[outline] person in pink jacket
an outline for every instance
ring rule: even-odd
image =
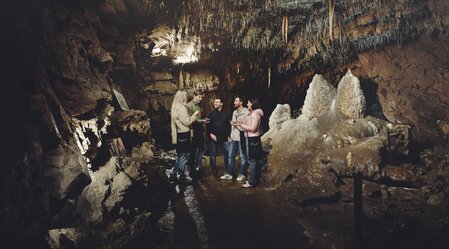
[[[250,179],[243,184],[242,187],[247,188],[255,186],[258,182],[258,161],[263,157],[263,153],[260,135],[260,126],[261,120],[264,114],[257,99],[253,99],[248,101],[247,105],[250,112],[245,121],[243,122],[237,122],[236,125],[241,127],[244,131],[245,137],[245,141],[241,141],[242,145],[247,145],[241,147],[244,148],[247,153],[248,157],[248,162],[250,166]]]

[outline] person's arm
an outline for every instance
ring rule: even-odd
[[[224,123],[225,127],[225,134],[228,141],[230,141],[230,137],[232,128],[233,128],[230,123],[230,121],[231,121],[233,117],[232,114],[230,116],[229,113],[227,113],[226,118]]]
[[[196,119],[199,113],[198,111],[197,111],[190,116],[188,113],[187,107],[183,106],[182,106],[179,111],[178,119],[179,119],[182,124],[186,126],[190,126]]]
[[[213,115],[213,111],[207,115],[207,119],[210,121],[206,123],[206,131],[208,135],[212,133],[213,131],[213,122],[214,124]]]
[[[172,144],[177,144],[177,135],[176,126],[175,122],[173,118],[171,118],[171,130]]]
[[[258,115],[251,115],[247,117],[246,120],[250,119],[251,121],[251,123],[249,124],[245,124],[248,122],[242,123],[241,127],[245,130],[249,132],[257,132],[258,130],[258,125],[260,121],[261,117]]]
[[[210,122],[206,123],[206,129],[207,133],[211,140],[216,141],[217,141],[216,133],[214,125],[215,123],[215,118],[214,111],[213,111],[206,117],[210,120],[208,121]]]

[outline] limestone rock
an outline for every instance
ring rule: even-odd
[[[128,13],[127,7],[126,6],[123,0],[106,0],[103,2],[98,4],[98,8],[99,14],[105,18],[105,19],[113,21],[122,21],[127,17]]]
[[[352,75],[351,71],[349,69],[346,74],[341,80],[338,85],[336,100],[336,108],[344,115],[352,119],[356,119],[363,118],[365,114],[366,108],[366,102],[361,88],[359,79]]]
[[[160,72],[152,72],[150,73],[151,77],[154,82],[163,81],[171,81],[173,80],[173,76],[168,72],[164,71]]]
[[[80,234],[77,230],[76,228],[63,228],[61,229],[55,229],[49,230],[46,238],[47,242],[52,249],[64,249],[79,248],[79,243],[81,235]]]
[[[440,192],[440,193],[432,195],[431,195],[427,201],[427,204],[430,205],[439,205],[443,203],[445,199],[445,194],[444,192]]]
[[[149,142],[143,142],[142,145],[135,146],[132,150],[131,152],[131,156],[137,158],[144,158],[148,159],[152,158],[154,154],[153,149],[153,145]]]
[[[302,114],[309,118],[317,117],[329,110],[333,100],[337,93],[337,89],[326,81],[321,74],[316,74],[313,79],[309,86],[302,111]]]
[[[79,151],[72,146],[66,147],[58,147],[56,150],[49,152],[45,160],[45,165],[44,174],[48,191],[51,196],[58,199],[64,199],[67,195],[74,196],[78,195],[91,180],[89,174],[85,161]]]
[[[406,184],[410,186],[417,187],[421,185],[423,181],[423,174],[424,174],[423,170],[415,166],[411,165],[403,165],[399,167],[389,166],[385,166],[382,171],[382,176],[384,179],[388,179],[392,181],[404,184]]]
[[[140,110],[127,110],[125,111],[121,111],[114,114],[111,119],[111,125],[118,127],[124,132],[131,132],[129,133],[135,132],[143,136],[148,135],[150,131],[150,122],[145,112]]]
[[[282,124],[286,121],[291,119],[291,117],[290,106],[287,104],[283,104],[285,105],[278,104],[274,110],[273,111],[269,119],[269,124],[270,130],[262,136],[262,140],[264,141],[268,138],[275,136],[281,128]]]
[[[132,184],[132,183],[129,177],[123,172],[119,172],[112,180],[112,183],[110,187],[110,193],[104,203],[107,212],[110,212],[115,208],[119,207],[122,201],[127,190]]]
[[[84,223],[87,224],[99,224],[103,222],[103,216],[104,218],[103,209],[104,209],[103,204],[107,196],[107,192],[110,188],[109,184],[113,178],[117,175],[117,159],[113,157],[106,165],[102,167],[97,171],[92,173],[92,183],[85,188],[82,193],[79,199],[78,206],[78,212],[80,213]]]
[[[195,71],[185,72],[181,73],[180,78],[178,83],[180,88],[186,87],[192,89],[201,89],[205,91],[212,91],[217,89],[219,84],[219,80],[217,76],[212,72],[209,70],[197,70],[199,71]]]
[[[378,138],[368,138],[367,140],[352,146],[347,146],[324,153],[321,157],[321,162],[325,164],[331,171],[336,173],[339,177],[352,177],[354,172],[361,172],[366,177],[373,179],[380,179],[380,168],[382,160],[380,155],[380,151],[383,147],[383,141]]]
[[[177,89],[175,85],[170,81],[158,81],[154,84],[152,84],[144,88],[144,90],[149,92],[153,94],[173,95],[175,94]]]

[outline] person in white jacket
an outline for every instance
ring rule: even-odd
[[[242,147],[247,145],[241,143],[241,137],[244,137],[244,129],[236,125],[237,122],[244,122],[249,113],[248,109],[244,107],[242,97],[236,96],[234,99],[234,103],[235,109],[232,115],[231,122],[231,130],[229,151],[227,168],[226,171],[227,171],[225,175],[220,178],[223,179],[231,180],[233,174],[235,162],[235,158],[238,150],[239,150],[241,167],[240,168],[240,172],[236,180],[239,182],[244,181],[246,177],[247,165],[247,157],[246,153],[244,149],[242,151]],[[245,141],[243,138],[243,142]]]
[[[174,165],[174,172],[177,172],[179,178],[182,178],[189,182],[192,180],[189,175],[185,175],[185,165],[187,164],[189,157],[189,153],[191,145],[191,137],[190,126],[196,119],[199,114],[199,110],[195,112],[191,115],[188,114],[188,110],[186,106],[188,96],[186,91],[181,90],[176,93],[172,104],[171,111],[171,127],[172,143],[176,145],[177,159]]]

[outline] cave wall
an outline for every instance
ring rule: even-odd
[[[7,243],[14,243],[17,248],[25,248],[31,246],[61,248],[60,242],[65,241],[76,245],[82,241],[98,241],[97,246],[122,246],[126,241],[109,236],[111,229],[121,229],[133,233],[127,237],[136,236],[145,229],[145,224],[164,209],[168,199],[165,169],[159,162],[153,160],[154,146],[150,131],[150,122],[145,112],[134,110],[121,110],[112,89],[123,91],[122,85],[135,81],[134,33],[129,31],[127,26],[154,13],[154,7],[148,3],[145,9],[141,8],[144,1],[82,1],[4,1],[1,5],[2,67],[5,89],[2,93],[2,104],[5,108],[5,117],[9,120],[2,131],[1,160],[0,232]],[[108,152],[108,139],[121,136],[126,146],[128,161],[119,161]],[[91,230],[93,217],[100,217],[100,225],[96,224],[96,230]],[[143,195],[148,195],[148,202],[137,202],[136,198]],[[126,173],[119,171],[117,165],[122,166]],[[90,210],[97,204],[98,210]]]

